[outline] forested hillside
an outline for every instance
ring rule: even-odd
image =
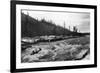
[[[62,28],[64,27],[58,26],[54,23],[52,22],[54,21],[47,21],[44,19],[40,20],[33,18],[30,16],[23,13],[21,13],[21,27],[22,37],[31,37],[38,36],[51,35],[64,35],[62,34],[67,35],[69,35],[73,33],[67,29]]]

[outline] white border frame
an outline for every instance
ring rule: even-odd
[[[16,7],[16,69],[32,68],[49,67],[53,67],[62,66],[66,66],[81,65],[85,65],[94,64],[94,9],[79,8],[64,7],[56,7],[46,6],[42,6],[28,5],[21,5],[17,4]],[[40,10],[50,10],[54,11],[52,10],[57,11],[66,11],[81,12],[89,12],[90,14],[90,34],[91,32],[90,37],[90,60],[78,61],[67,61],[53,62],[46,62],[32,63],[21,63],[21,9],[25,9]]]

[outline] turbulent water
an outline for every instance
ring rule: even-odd
[[[27,49],[22,50],[21,55],[21,62],[24,63],[28,62],[29,63],[38,62],[42,62],[57,61],[66,61],[71,60],[69,61],[74,60],[89,60],[90,56],[90,38],[89,36],[85,36],[83,37],[73,38],[62,40],[51,42],[42,42],[35,44],[31,44],[30,47],[26,48]]]

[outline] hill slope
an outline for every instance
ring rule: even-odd
[[[22,13],[21,14],[21,29],[22,37],[32,37],[37,36],[50,35],[64,35],[62,34],[68,35],[72,33],[72,32],[67,29],[64,29],[64,28],[60,26],[56,26],[54,23],[50,22],[47,21],[43,19],[39,21],[39,20],[36,19],[31,17],[31,16],[26,15]]]

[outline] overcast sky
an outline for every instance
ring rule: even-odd
[[[62,26],[64,26],[64,21],[66,25],[66,26],[64,27],[69,28],[70,25],[71,31],[73,26],[77,26],[77,27],[80,31],[81,32],[89,32],[90,30],[90,14],[89,13],[85,13],[73,12],[59,12],[45,11],[29,11],[23,10],[22,12],[25,14],[27,14],[28,11],[29,15],[30,16],[39,20],[43,19],[43,18],[48,21],[50,21],[50,20],[57,25]]]

